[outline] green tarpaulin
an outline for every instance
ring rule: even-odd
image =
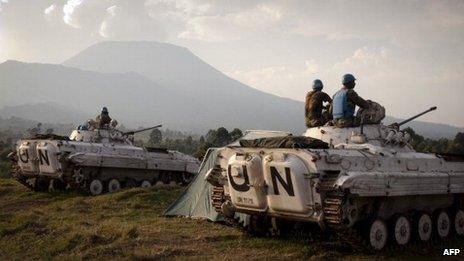
[[[303,148],[314,149],[328,149],[328,144],[318,139],[302,136],[285,136],[283,137],[269,137],[254,139],[240,139],[239,143],[241,147],[266,148],[291,148],[293,149],[298,148],[305,149]]]
[[[194,218],[204,218],[213,221],[222,221],[223,219],[214,209],[211,201],[212,185],[205,180],[205,176],[208,170],[213,167],[217,157],[217,153],[216,149],[209,149],[201,165],[198,173],[195,178],[186,189],[182,195],[173,203],[169,207],[164,214],[166,216],[182,216]]]

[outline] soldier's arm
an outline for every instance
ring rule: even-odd
[[[332,116],[333,108],[333,104],[334,103],[330,102],[328,111],[330,115],[331,116]]]
[[[309,92],[306,96],[305,103],[305,116],[308,116],[309,109],[310,103],[310,97]]]
[[[322,93],[324,94],[323,97],[323,101],[325,102],[332,103],[332,98],[326,93]]]
[[[357,94],[354,90],[351,90],[347,92],[347,99],[354,104],[364,109],[366,109],[369,107],[369,103]]]

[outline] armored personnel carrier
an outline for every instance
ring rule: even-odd
[[[215,210],[228,218],[233,218],[236,212],[248,214],[248,229],[254,232],[280,231],[294,221],[315,223],[337,235],[343,240],[355,247],[368,247],[380,251],[390,242],[404,247],[414,239],[425,243],[433,238],[440,240],[450,237],[452,233],[464,236],[464,156],[415,152],[409,143],[410,135],[399,129],[401,125],[437,107],[429,110],[398,124],[387,126],[380,124],[364,124],[360,127],[350,128],[339,128],[331,126],[309,128],[304,135],[297,137],[287,133],[272,133],[266,138],[246,139],[219,149],[216,165],[207,174],[206,179],[213,185],[212,200]]]
[[[138,132],[160,127],[161,125],[154,127],[125,133],[115,129],[74,130],[69,137],[53,135],[36,135],[31,138],[18,140],[16,150],[10,154],[10,158],[13,162],[12,174],[19,182],[34,190],[43,191],[48,190],[50,186],[55,189],[62,189],[68,187],[84,190],[91,195],[98,195],[105,192],[112,192],[121,188],[138,186],[145,187],[151,186],[158,182],[168,183],[187,184],[196,173],[199,165],[198,160],[193,157],[174,151],[156,148],[141,148],[133,145],[133,135]]]

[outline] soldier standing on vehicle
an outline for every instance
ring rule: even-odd
[[[358,106],[362,109],[369,109],[369,102],[360,97],[353,89],[356,85],[355,81],[355,77],[351,74],[345,74],[342,79],[343,88],[333,96],[333,100],[331,108],[331,112],[333,117],[333,124],[338,127],[352,127],[359,126],[361,122],[361,117],[354,117],[355,111],[355,107]]]
[[[328,113],[328,110],[323,110],[327,108],[324,106],[324,102],[332,103],[332,100],[329,95],[322,91],[323,85],[322,81],[318,79],[315,79],[312,86],[313,90],[307,93],[305,104],[305,120],[307,128],[313,127],[322,126],[330,120],[330,113]]]
[[[109,124],[110,124],[112,119],[110,118],[108,110],[106,107],[103,107],[101,114],[96,117],[97,127],[100,129],[108,128]]]

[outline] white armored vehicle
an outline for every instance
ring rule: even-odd
[[[37,135],[32,138],[18,140],[16,150],[10,155],[13,162],[13,175],[18,181],[32,189],[45,192],[51,186],[56,189],[70,187],[84,190],[92,195],[98,195],[105,192],[111,192],[124,187],[133,187],[137,186],[148,187],[158,182],[169,183],[187,184],[197,171],[199,164],[197,159],[179,152],[156,148],[145,148],[134,146],[132,141],[134,133],[160,127],[161,125],[150,128],[124,133],[115,129],[74,130],[69,137],[53,135]]]
[[[464,156],[421,153],[414,151],[408,142],[411,136],[399,129],[400,125],[436,108],[435,107],[401,123],[392,125],[372,124],[354,128],[339,128],[331,126],[309,128],[302,138],[285,133],[269,133],[273,138],[247,139],[220,149],[216,164],[208,173],[206,178],[213,186],[212,200],[215,210],[231,219],[237,213],[244,213],[249,215],[248,228],[255,232],[278,231],[291,221],[313,222],[331,231],[354,246],[360,247],[359,242],[368,242],[371,248],[381,250],[390,240],[401,246],[407,245],[413,239],[425,242],[430,241],[432,237],[442,240],[450,237],[452,233],[464,236]]]

